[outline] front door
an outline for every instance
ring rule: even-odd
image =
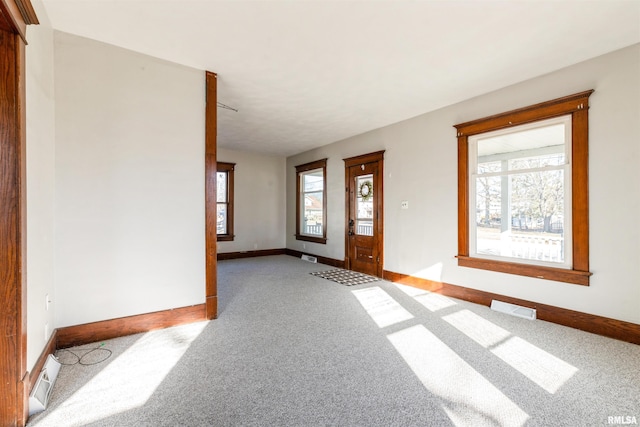
[[[380,277],[382,276],[383,258],[383,187],[382,183],[383,169],[383,152],[378,152],[361,156],[345,159],[346,195],[345,262],[346,268],[352,270]]]

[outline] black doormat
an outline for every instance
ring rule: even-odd
[[[346,286],[350,286],[368,283],[381,280],[379,278],[361,273],[342,269],[327,270],[329,271],[312,272],[309,274],[324,278],[341,284]]]

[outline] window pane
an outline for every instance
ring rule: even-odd
[[[541,168],[549,166],[560,166],[565,164],[565,157],[564,152],[554,154],[544,155],[533,157],[509,160],[509,170],[517,170],[537,168]],[[564,150],[564,146],[560,149]]]
[[[561,264],[565,262],[564,240],[565,224],[565,179],[563,169],[515,174],[508,176],[476,177],[476,253],[481,254],[549,262]]]
[[[319,191],[323,191],[323,173],[322,169],[318,169],[304,174],[302,176],[303,181],[302,186],[303,192]]]
[[[227,205],[222,203],[217,203],[217,234],[227,234]]]
[[[477,174],[485,174],[499,172],[502,170],[502,163],[499,161],[483,161],[484,159],[480,157],[478,164],[478,169]]]
[[[303,214],[303,227],[302,234],[323,236],[323,192],[318,192],[304,193],[304,205],[302,210]]]
[[[217,202],[227,202],[227,172],[217,172]]]
[[[498,176],[480,177],[476,178],[476,225],[483,226],[500,225],[502,208],[502,177]]]
[[[566,123],[555,123],[553,124],[530,129],[520,130],[510,133],[478,139],[477,145],[478,163],[477,173],[490,173],[500,171],[547,167],[548,166],[559,166],[565,164],[565,141],[570,125]]]

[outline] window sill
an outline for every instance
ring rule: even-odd
[[[217,237],[217,241],[233,241],[235,236],[233,235],[218,235]]]
[[[296,234],[296,240],[299,240],[311,242],[323,244],[326,244],[327,239],[323,237],[316,237],[304,235]]]
[[[458,255],[457,257],[459,266],[474,268],[519,275],[574,284],[586,286],[589,286],[590,277],[592,273],[588,271],[573,270],[550,267],[491,260]]]

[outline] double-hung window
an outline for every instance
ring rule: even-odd
[[[314,162],[296,166],[297,190],[296,240],[301,240],[319,243],[326,243],[326,159],[322,159]]]
[[[216,228],[218,241],[230,241],[234,240],[234,233],[233,229],[234,221],[233,213],[234,201],[234,173],[235,163],[217,162],[216,184],[217,186],[217,223]]]
[[[588,249],[588,176],[587,172],[588,130],[588,98],[592,91],[571,96],[475,121],[457,125],[459,150],[459,265],[585,285],[589,284]]]

